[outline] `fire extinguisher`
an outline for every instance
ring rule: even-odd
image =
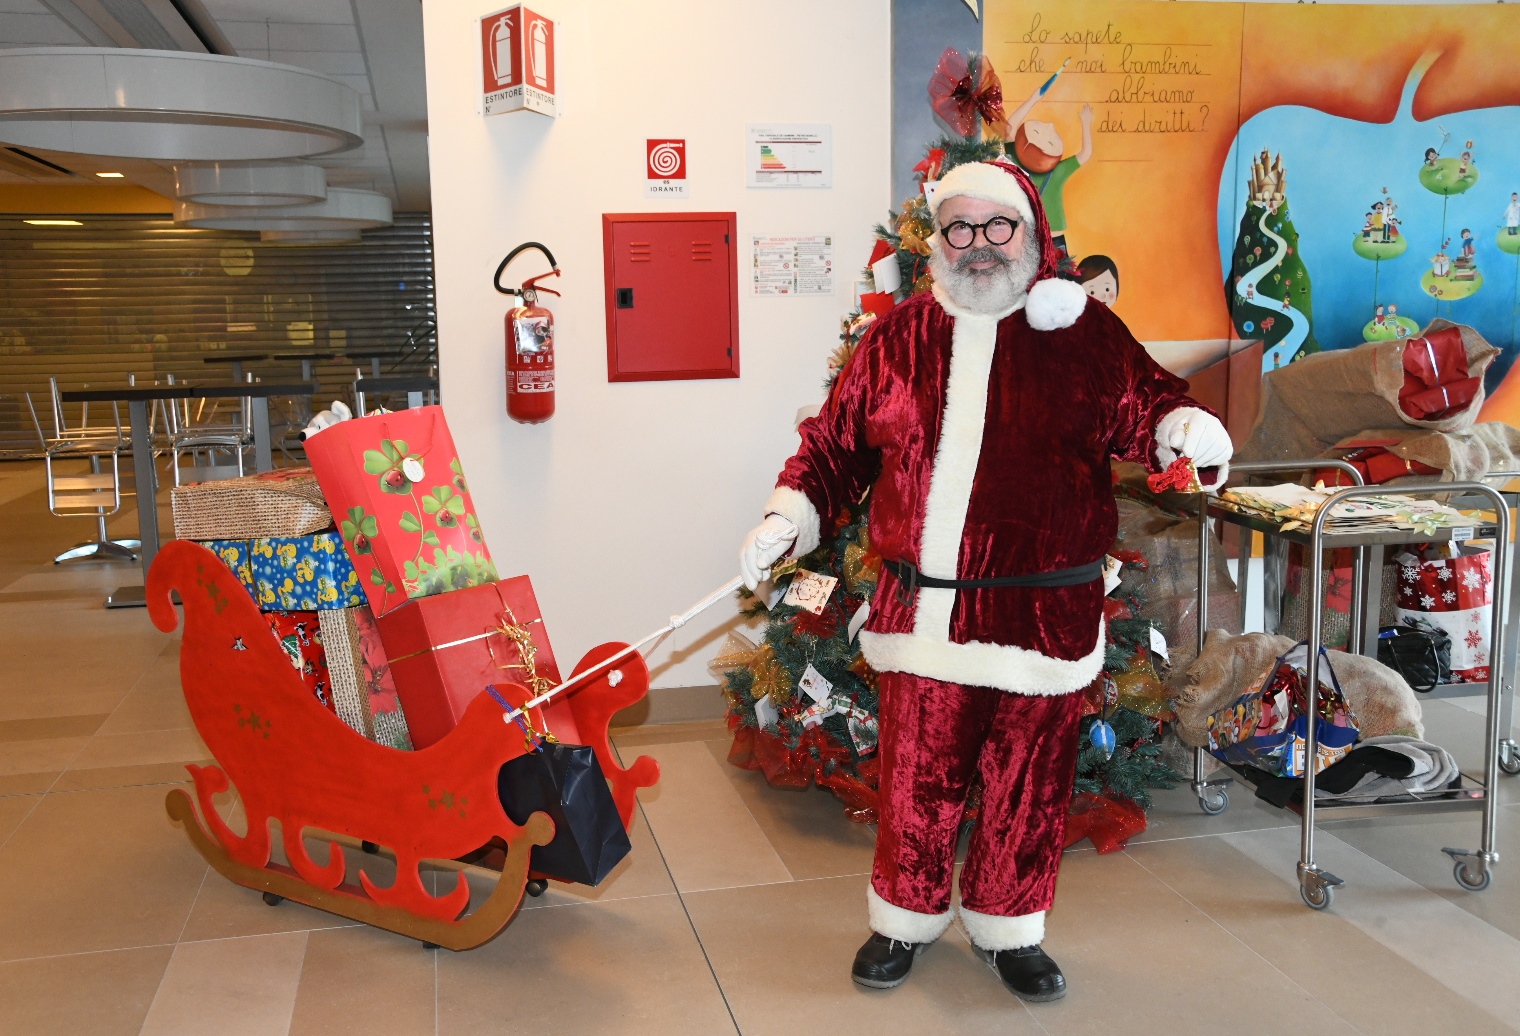
[[[496,270],[493,283],[498,292],[519,297],[521,303],[507,313],[505,324],[507,413],[516,421],[531,424],[544,422],[552,416],[555,408],[553,319],[552,312],[538,304],[538,294],[543,291],[560,297],[560,292],[537,286],[537,281],[561,274],[552,254],[543,244],[529,241],[518,246],[508,253]],[[501,277],[507,266],[521,253],[529,249],[536,249],[544,255],[552,267],[551,272],[528,278],[516,289],[503,287]]]

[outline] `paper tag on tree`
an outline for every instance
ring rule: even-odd
[[[773,728],[777,726],[779,719],[779,712],[768,696],[756,699],[754,707],[757,725],[761,729]]]
[[[858,718],[854,710],[847,717],[847,726],[858,756],[866,756],[877,750],[879,735],[879,729],[876,723],[870,719],[868,713],[865,719]]]
[[[810,663],[799,681],[798,687],[816,703],[822,703],[828,700],[833,688],[831,683],[818,672]]]
[[[1168,646],[1165,637],[1157,627],[1152,625],[1149,632],[1150,646],[1151,652],[1169,662]]]
[[[838,582],[836,577],[828,576],[802,569],[798,569],[782,601],[783,604],[799,607],[816,614],[821,614],[828,601],[829,597]]]

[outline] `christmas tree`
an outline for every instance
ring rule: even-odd
[[[1243,338],[1262,340],[1265,365],[1272,369],[1298,358],[1321,350],[1312,333],[1312,293],[1309,275],[1299,250],[1299,237],[1291,218],[1286,193],[1286,174],[1280,155],[1270,159],[1266,150],[1253,160],[1247,200],[1233,251],[1227,295],[1236,332]]]
[[[872,823],[876,811],[878,695],[876,676],[859,649],[856,634],[876,585],[882,559],[870,548],[868,496],[840,517],[813,553],[776,567],[769,603],[741,590],[749,614],[768,620],[761,644],[734,633],[713,667],[721,672],[734,743],[729,759],[738,766],[762,771],[770,783],[785,787],[826,786],[842,800],[851,819]],[[1085,692],[1073,814],[1084,819],[1072,831],[1092,835],[1096,845],[1115,847],[1142,828],[1151,788],[1173,786],[1181,777],[1161,762],[1158,736],[1168,709],[1152,653],[1152,622],[1139,618],[1144,580],[1124,576],[1146,566],[1138,550],[1115,551],[1121,579],[1105,606],[1109,640],[1102,677]],[[934,232],[927,204],[921,192],[877,228],[877,260],[894,255],[902,281],[887,305],[929,288],[927,238]],[[916,169],[921,181],[932,182],[960,163],[1002,157],[1002,142],[971,137],[938,140]],[[828,387],[847,364],[876,313],[858,309],[843,321],[839,344],[829,360]],[[801,579],[816,587],[816,575],[832,581],[821,606],[805,607],[801,596],[786,593]],[[974,816],[975,789],[967,817]],[[1098,821],[1103,806],[1113,807]]]

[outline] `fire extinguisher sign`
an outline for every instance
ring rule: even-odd
[[[555,23],[521,4],[484,16],[480,22],[483,87],[483,113],[487,116],[523,110],[532,111],[553,117],[558,113],[556,87]]]
[[[646,139],[646,195],[651,197],[672,198],[684,198],[688,197],[686,141],[682,139]]]

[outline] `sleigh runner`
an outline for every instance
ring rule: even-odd
[[[190,767],[196,800],[181,788],[170,792],[165,806],[204,858],[223,876],[277,904],[283,898],[453,950],[469,949],[495,937],[515,916],[525,890],[537,895],[545,885],[529,868],[532,847],[550,844],[555,824],[541,812],[518,824],[509,819],[497,790],[501,767],[530,751],[516,721],[536,731],[551,730],[555,712],[595,754],[625,828],[631,819],[637,789],[657,782],[658,765],[646,756],[623,768],[611,751],[607,732],[613,714],[647,694],[649,671],[638,651],[622,643],[605,644],[588,652],[565,682],[547,691],[507,681],[479,693],[449,733],[424,749],[406,752],[367,740],[312,696],[235,574],[212,552],[192,542],[174,541],[155,560],[147,585],[150,616],[165,633],[179,625],[170,594],[177,591],[185,606],[180,678],[193,721],[217,765]],[[352,875],[344,844],[382,852],[396,860],[395,880],[380,887],[364,872]],[[235,786],[247,817],[246,834],[239,835],[220,817],[213,796]],[[489,896],[473,910],[462,861],[475,860],[496,878]],[[424,886],[419,869],[425,861],[458,874],[452,887],[435,896]],[[327,860],[319,863],[308,853],[306,838],[314,833],[330,842]],[[270,820],[278,820],[286,863],[274,862]]]

